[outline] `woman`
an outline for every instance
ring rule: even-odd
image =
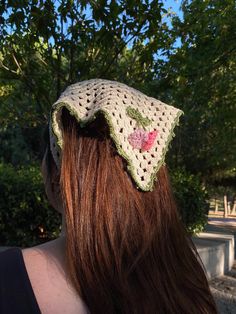
[[[14,259],[8,255],[10,251],[20,258],[23,253],[22,267],[29,278],[22,279],[27,287],[22,287],[23,294],[25,310],[21,313],[42,313],[46,314],[103,313],[107,314],[156,313],[185,314],[218,313],[198,254],[179,217],[169,180],[168,172],[164,159],[170,141],[174,135],[173,131],[182,112],[178,109],[163,103],[119,82],[99,79],[93,79],[69,86],[52,108],[42,168],[47,196],[54,208],[63,214],[63,231],[58,239],[29,249],[19,250],[13,249],[4,253],[6,264]],[[14,313],[14,307],[7,311],[8,302],[3,313]]]

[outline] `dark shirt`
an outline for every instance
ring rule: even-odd
[[[19,248],[10,248],[5,251],[0,253],[0,314],[41,314],[36,298],[34,294],[30,280],[28,276],[21,249]]]

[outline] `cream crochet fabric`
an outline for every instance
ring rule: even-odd
[[[179,122],[179,118],[183,111],[164,103],[120,82],[103,79],[91,79],[73,84],[67,87],[56,102],[52,105],[51,118],[49,125],[50,131],[50,145],[53,157],[59,169],[60,166],[60,153],[63,146],[61,116],[61,111],[62,107],[66,107],[77,120],[81,127],[86,127],[86,124],[94,120],[98,111],[103,114],[109,126],[111,138],[114,142],[118,152],[127,162],[127,169],[134,181],[138,189],[145,191],[152,191],[157,178],[156,174],[164,162],[166,153],[170,142],[174,135],[174,128]]]

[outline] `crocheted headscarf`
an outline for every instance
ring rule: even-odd
[[[183,111],[146,95],[139,91],[120,82],[103,79],[90,79],[73,84],[67,87],[56,102],[52,106],[49,123],[50,135],[50,146],[53,157],[58,168],[60,168],[61,151],[63,148],[62,129],[61,114],[63,107],[67,108],[72,116],[76,118],[81,128],[85,127],[91,122],[96,119],[98,112],[102,113],[107,122],[110,132],[110,137],[114,141],[117,151],[127,162],[127,169],[139,190],[146,191],[152,191],[154,187],[154,183],[157,178],[156,174],[160,168],[165,162],[165,156],[171,139],[175,136],[174,131],[175,126],[179,124],[179,118]]]

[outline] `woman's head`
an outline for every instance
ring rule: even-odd
[[[156,175],[158,179],[155,183],[154,190],[146,192],[138,190],[136,185],[127,171],[127,165],[123,158],[118,154],[115,146],[109,135],[109,128],[102,114],[86,128],[81,128],[75,118],[71,116],[67,109],[63,109],[61,119],[63,128],[63,148],[61,158],[61,166],[58,171],[48,145],[44,161],[45,176],[49,182],[49,189],[57,200],[54,204],[56,208],[60,207],[64,212],[66,224],[66,255],[70,277],[76,289],[87,305],[91,313],[216,313],[215,305],[208,286],[207,280],[201,266],[195,249],[181,222],[172,193],[166,166],[162,166]]]

